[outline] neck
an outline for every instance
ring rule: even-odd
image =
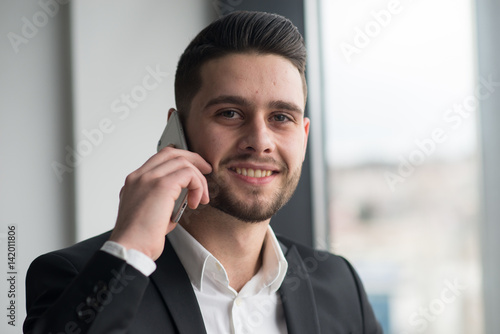
[[[219,260],[226,270],[232,288],[238,291],[255,275],[262,265],[262,257],[261,253],[268,226],[270,220],[256,223],[249,223],[241,221],[209,206],[205,206],[197,212],[193,211],[187,211],[181,219],[180,224],[199,242],[213,255]]]

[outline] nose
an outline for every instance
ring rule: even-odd
[[[275,148],[275,143],[273,139],[273,134],[271,129],[269,128],[267,120],[263,117],[254,117],[246,122],[248,123],[241,130],[241,136],[239,144],[239,149],[246,153],[255,153],[260,154],[264,153],[267,154],[273,152]]]

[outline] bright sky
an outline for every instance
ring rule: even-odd
[[[475,84],[474,11],[470,0],[383,0],[322,0],[322,7],[324,73],[325,77],[327,156],[329,162],[338,165],[348,165],[370,161],[398,162],[399,155],[406,157],[413,151],[419,148],[416,142],[431,138],[434,131],[441,131],[443,141],[435,145],[435,151],[428,155],[429,159],[464,156],[476,150],[476,130],[475,111],[457,114],[458,106],[471,102]],[[468,103],[466,109],[472,110]]]

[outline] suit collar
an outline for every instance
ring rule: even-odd
[[[309,275],[302,259],[295,245],[288,248],[280,242],[284,253],[288,263],[288,270],[280,290],[281,297],[285,314],[289,334],[293,334],[308,333],[313,334],[320,333],[318,313],[316,308],[316,304]]]
[[[188,276],[173,248],[168,239],[169,238],[165,238],[165,245],[163,253],[157,261],[158,268],[150,277],[153,283],[159,291],[167,306],[171,314],[178,329],[180,334],[201,333],[206,333],[203,318],[197,300]]]
[[[168,239],[165,237],[165,247],[163,253],[157,261],[158,268],[150,277],[152,283],[156,286],[168,308],[180,333],[185,334],[195,333],[206,334],[206,330],[198,303],[188,276]],[[314,334],[320,333],[318,315],[311,282],[303,261],[294,244],[288,248],[281,242],[279,242],[288,263],[288,269],[284,280],[279,290],[281,296],[289,334],[299,334],[303,333]]]

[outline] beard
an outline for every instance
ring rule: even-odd
[[[233,195],[230,188],[222,178],[213,173],[206,176],[210,195],[210,206],[244,222],[253,223],[264,221],[269,219],[289,201],[296,189],[301,175],[301,166],[292,171],[285,167],[281,169],[280,173],[284,176],[283,183],[279,186],[274,188],[274,192],[270,196],[264,196],[260,188],[249,191],[243,200],[240,199]],[[221,162],[221,167],[225,164]],[[241,157],[238,161],[242,161]]]

